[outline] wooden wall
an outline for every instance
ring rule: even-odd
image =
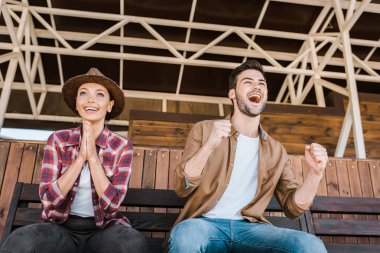
[[[344,113],[343,106],[347,106],[347,102],[340,100],[341,106],[336,106],[332,108],[317,108],[301,106],[268,105],[261,117],[261,121],[264,128],[271,136],[283,143],[290,154],[303,154],[305,143],[317,142],[325,146],[328,150],[330,156],[334,155],[344,118]],[[168,147],[184,147],[188,133],[195,122],[198,122],[200,118],[195,115],[192,115],[169,113],[138,111],[131,111],[129,131],[128,134],[133,143],[137,145],[142,145]],[[362,121],[367,157],[370,158],[380,158],[380,96],[374,96],[368,95],[367,97],[362,94],[361,101],[361,109]],[[351,132],[345,154],[345,157],[355,157],[355,149],[353,136]],[[219,116],[202,116],[203,119],[211,119],[220,118]]]

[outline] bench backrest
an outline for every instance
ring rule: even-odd
[[[307,221],[311,228],[310,232],[318,236],[324,237],[325,244],[329,252],[380,252],[380,222],[377,218],[380,213],[380,198],[370,198],[321,196],[317,196],[314,201],[310,209],[312,216],[308,216]],[[342,239],[342,236],[347,237]]]
[[[134,228],[142,232],[169,232],[173,225],[178,215],[178,210],[184,206],[186,199],[179,198],[172,190],[148,189],[140,189],[132,188],[128,190],[127,196],[122,204],[121,211],[130,221]],[[3,234],[3,240],[15,229],[19,227],[35,223],[41,222],[41,211],[40,206],[36,206],[35,203],[40,203],[38,192],[38,184],[27,184],[18,182],[15,187],[13,194],[10,208]],[[305,216],[301,216],[300,219],[294,220],[289,219],[278,214],[282,209],[277,201],[274,197],[267,208],[268,218],[274,225],[308,232]],[[163,239],[151,238],[148,242],[153,252],[160,252],[162,249],[162,243]],[[159,208],[176,208],[177,212],[160,212]],[[132,209],[137,207],[139,209]]]

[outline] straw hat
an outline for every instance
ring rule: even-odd
[[[73,111],[78,114],[76,107],[76,98],[78,89],[82,84],[87,83],[96,83],[101,85],[105,87],[108,91],[112,100],[114,100],[114,105],[111,112],[106,114],[106,119],[109,120],[118,116],[122,111],[124,107],[125,102],[125,98],[123,92],[117,84],[112,80],[105,76],[96,68],[91,68],[86,74],[80,75],[73,77],[66,81],[62,89],[62,95],[65,102],[69,107]]]

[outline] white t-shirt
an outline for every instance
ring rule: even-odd
[[[87,162],[86,161],[80,175],[80,179],[78,187],[79,187],[74,200],[71,207],[71,210],[70,214],[71,214],[83,217],[94,217],[94,210],[92,202],[91,181],[90,169]]]
[[[237,147],[233,169],[229,183],[221,198],[213,209],[212,209],[203,217],[225,219],[232,219],[237,220],[244,219],[240,211],[251,201],[253,200],[256,194],[258,182],[258,161],[259,141],[259,137],[251,138],[240,134],[237,139]]]

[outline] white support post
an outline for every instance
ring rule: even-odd
[[[18,61],[17,58],[15,58],[10,60],[10,62],[8,66],[7,72],[2,89],[0,100],[0,129],[2,128],[4,121],[5,115],[7,108],[11,91],[11,85],[14,79],[17,68]]]
[[[162,112],[167,112],[167,99],[162,99]]]
[[[280,63],[279,63],[270,55],[258,45],[258,44],[251,40],[250,39],[242,30],[235,30],[235,33],[241,38],[249,45],[256,50],[270,63],[274,66],[277,67],[282,67]]]
[[[293,75],[287,75],[287,79],[289,95],[290,96],[291,104],[295,105],[296,103],[295,86],[292,76]]]
[[[364,159],[366,156],[364,140],[362,125],[361,121],[360,108],[355,77],[351,46],[350,42],[350,38],[349,31],[355,22],[364,10],[364,6],[368,5],[370,1],[363,1],[361,5],[355,13],[351,17],[347,17],[345,23],[342,9],[339,0],[335,0],[333,2],[340,31],[342,35],[343,54],[345,61],[345,67],[347,78],[347,85],[349,93],[352,110],[353,130],[355,146],[356,157]],[[339,146],[336,148],[340,150],[343,148]]]
[[[342,40],[344,49],[344,57],[346,61],[346,68],[348,87],[349,92],[352,105],[353,126],[356,157],[364,159],[366,156],[365,146],[362,125],[360,111],[360,106],[358,96],[356,83],[352,55],[351,46],[349,42],[349,35],[348,31],[344,31],[342,36]]]
[[[14,47],[13,50],[17,52],[17,57],[19,65],[25,84],[26,89],[30,104],[33,115],[37,115],[37,108],[35,99],[34,94],[32,90],[32,85],[29,74],[27,68],[25,64],[24,56],[20,50],[20,41],[22,40],[24,29],[25,31],[26,22],[28,15],[28,10],[23,8],[20,24],[16,35],[14,27],[10,16],[7,8],[4,6],[3,11],[4,20],[7,26],[12,43]]]
[[[64,83],[64,81],[63,72],[61,56],[60,54],[57,54],[57,60],[59,75],[60,83],[62,87]],[[51,13],[50,16],[50,20],[53,28],[56,29],[56,27],[54,17]],[[47,2],[48,8],[52,8],[51,0],[47,0]],[[55,47],[59,48],[59,44],[57,40],[55,38],[54,43]],[[32,27],[31,25],[31,30],[32,28],[34,32],[35,30],[34,26],[31,20]]]
[[[124,77],[124,60],[120,59],[119,62],[119,85],[121,89],[123,89]],[[120,8],[120,15],[124,15],[124,0],[120,0],[120,4],[119,2]],[[124,26],[120,28],[120,41],[123,41],[124,39]],[[120,53],[123,54],[124,52],[124,48],[123,44],[120,44]]]
[[[351,101],[350,101],[347,107],[346,112],[338,141],[335,152],[335,155],[333,156],[337,157],[342,158],[344,155],[348,140],[351,129],[352,121],[353,121],[352,114],[352,106]]]
[[[63,39],[61,35],[45,21],[34,9],[30,9],[30,11],[37,20],[48,30],[52,33],[59,42],[61,42],[62,45],[66,47],[64,48],[72,49],[71,45],[64,39]]]
[[[35,77],[38,70],[42,91],[38,101],[37,108],[37,115],[41,114],[44,103],[47,95],[46,82],[44,69],[42,64],[41,55],[38,51],[37,53],[36,51],[32,67],[31,78],[33,84],[35,81]],[[30,30],[31,38],[33,46],[34,45],[38,45],[38,42],[35,29],[34,27],[33,20],[31,16],[29,16]],[[60,55],[57,55],[58,65],[59,69],[60,67]],[[54,21],[51,16],[51,18],[53,23],[53,27],[55,27]],[[55,47],[56,45],[57,47],[58,43],[55,39]],[[60,77],[60,81],[62,77],[62,75],[61,74]]]
[[[224,105],[221,103],[218,104],[219,112],[219,116],[224,116]]]
[[[0,55],[0,64],[4,62],[6,62],[17,57],[17,53],[15,52],[10,52],[8,53],[7,53]]]
[[[269,4],[269,0],[265,0],[265,2],[259,16],[255,26],[255,29],[259,29],[259,28],[261,25],[263,19],[268,8]],[[256,34],[253,34],[251,38],[252,41],[254,41],[256,36]],[[247,51],[251,50],[251,45],[248,45],[247,50]],[[245,56],[242,62],[248,61],[247,60],[247,56]]]
[[[314,86],[317,100],[317,103],[319,107],[326,107],[324,96],[323,89],[319,82],[319,81],[321,78],[320,74],[318,72],[318,64],[317,53],[315,47],[314,41],[312,37],[309,37],[308,41],[309,43],[310,48],[311,62],[312,68],[315,72],[314,79],[313,77],[314,82]]]
[[[177,96],[180,92],[183,76],[184,69],[185,65],[182,63],[180,66],[176,90],[176,91]],[[189,20],[190,23],[193,22],[194,17],[195,13],[196,6],[197,4],[197,0],[192,0],[192,4],[190,13]],[[185,38],[185,42],[186,48],[188,48],[189,40],[190,40],[191,28],[187,28],[186,36]],[[184,50],[183,53],[183,57],[186,58],[187,52],[187,50]]]
[[[297,60],[293,61],[289,66],[297,64],[302,59],[301,69],[306,69],[307,62],[308,58],[308,56],[307,51],[308,53],[310,49],[308,46],[308,41],[304,41],[302,46],[298,53],[301,56],[297,57]],[[331,3],[329,3],[324,6],[317,19],[314,23],[312,27],[309,32],[309,35],[316,33],[321,25],[326,16],[330,10],[331,6]],[[295,103],[301,95],[304,84],[305,75],[300,74],[302,75],[301,76],[298,81],[297,92]],[[283,83],[281,87],[286,86],[286,82],[287,78],[286,77]],[[325,39],[324,43],[327,42]],[[310,39],[310,35],[309,38],[307,39]]]

